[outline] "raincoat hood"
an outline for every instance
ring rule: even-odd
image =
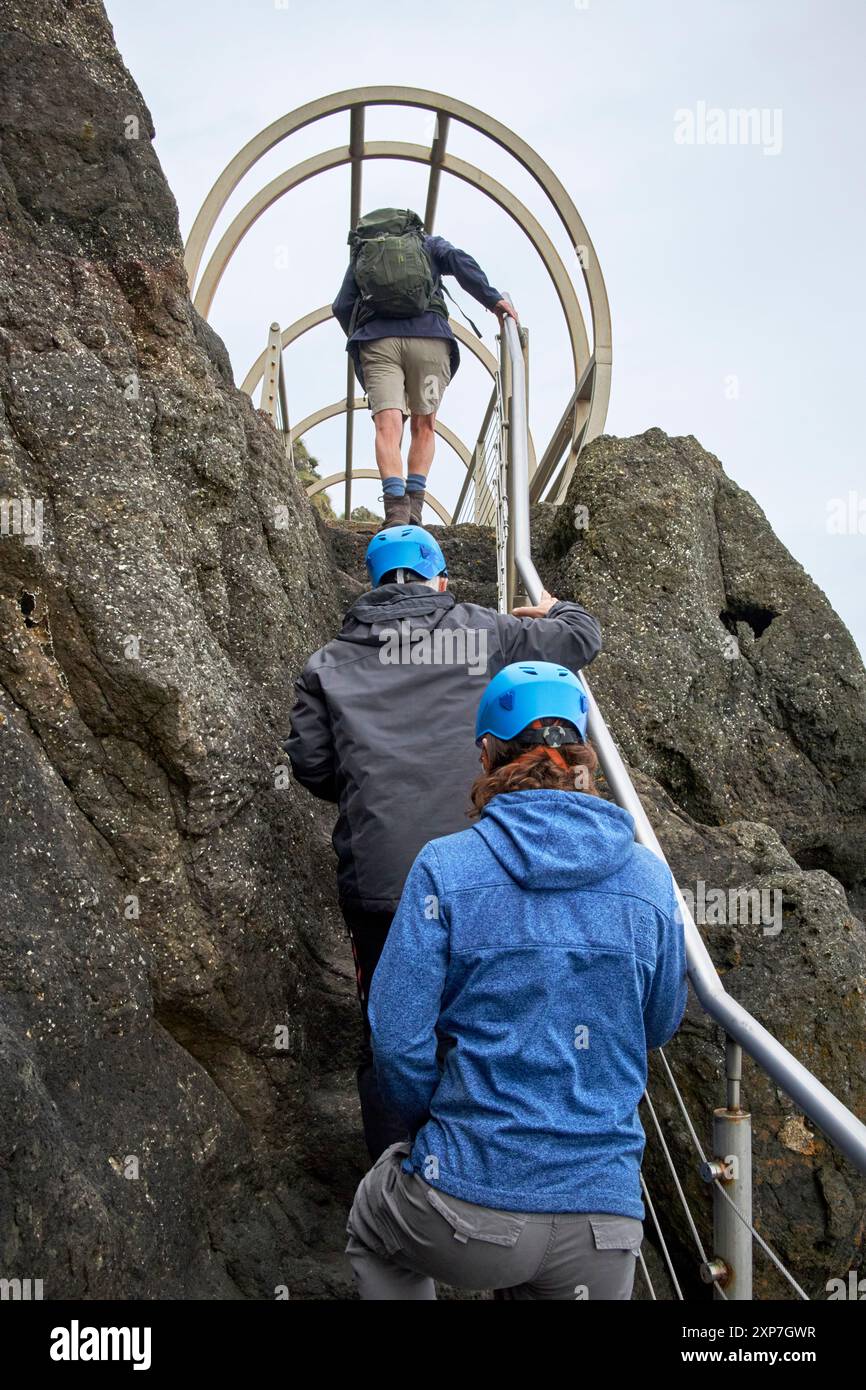
[[[392,628],[396,624],[407,620],[413,628],[420,627],[435,628],[455,605],[455,596],[447,591],[436,592],[420,581],[407,584],[388,584],[382,585],[360,596],[346,614],[338,640],[378,644],[380,628]]]
[[[538,789],[503,793],[490,800],[474,830],[482,837],[493,855],[516,883],[527,889],[559,889],[589,885],[620,870],[633,850],[634,824],[629,812],[596,796],[578,792]]]

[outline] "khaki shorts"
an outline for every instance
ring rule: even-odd
[[[438,338],[406,337],[388,337],[360,343],[360,358],[370,409],[373,416],[386,409],[398,409],[405,415],[427,415],[438,412],[442,397],[451,377],[450,354],[451,340]]]

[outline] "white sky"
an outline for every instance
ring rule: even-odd
[[[159,156],[179,205],[184,237],[210,185],[234,153],[264,125],[314,97],[364,84],[399,84],[446,92],[495,116],[534,146],[567,187],[590,231],[607,284],[613,320],[613,387],[606,432],[627,436],[658,425],[670,434],[693,434],[761,504],[777,532],[824,590],[866,651],[866,477],[863,440],[866,203],[864,198],[866,7],[861,0],[587,0],[439,0],[435,7],[385,0],[107,0],[118,44],[154,116]],[[310,181],[273,206],[242,242],[217,293],[210,320],[227,344],[239,383],[263,346],[270,321],[283,325],[333,299],[347,261],[348,170],[344,167]],[[522,233],[492,201],[445,175],[435,229],[476,256],[497,288],[511,291],[531,338],[531,422],[540,451],[572,388],[562,315],[546,274]],[[343,337],[333,321],[307,335],[286,354],[291,417],[296,420],[345,393]],[[676,110],[707,107],[767,109],[773,155],[759,145],[681,144],[674,139]],[[347,143],[348,117],[341,114],[294,136],[256,165],[224,210],[217,233],[266,181],[317,151]],[[449,151],[481,165],[527,203],[567,258],[567,243],[532,180],[489,144],[452,122]],[[424,206],[426,175],[422,166],[372,160],[365,165],[364,206]],[[489,389],[487,376],[464,349],[462,368],[446,399],[441,418],[472,444]],[[433,125],[426,112],[381,107],[368,113],[367,138],[429,142]],[[343,468],[343,418],[319,426],[305,440],[326,473]],[[430,487],[449,505],[456,498],[463,467],[441,440]],[[852,490],[863,510],[862,533],[831,534],[827,509]],[[373,467],[371,422],[356,417],[356,466]],[[495,320],[465,296],[460,298],[493,349]],[[374,505],[379,486],[356,483],[354,501]]]

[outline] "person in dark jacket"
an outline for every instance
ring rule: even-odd
[[[376,461],[383,483],[385,526],[421,522],[427,481],[435,451],[435,422],[444,391],[459,367],[459,350],[441,291],[442,276],[451,275],[465,291],[502,320],[505,315],[518,318],[512,306],[490,282],[474,258],[439,236],[423,236],[423,244],[433,271],[433,307],[407,320],[372,316],[356,326],[359,292],[351,263],[331,310],[345,333],[359,383],[367,395],[374,422]],[[411,440],[404,483],[401,444],[405,417],[409,416]]]
[[[641,1161],[645,1138],[637,1110],[647,1080],[647,1050],[666,1043],[679,1026],[687,1000],[684,934],[670,871],[661,859],[635,842],[631,815],[595,792],[596,753],[586,738],[588,698],[573,673],[553,663],[525,662],[505,668],[489,683],[475,726],[485,768],[471,794],[480,817],[473,827],[429,843],[415,860],[373,981],[369,1009],[376,1068],[385,1099],[404,1120],[411,1138],[388,1149],[358,1187],[348,1223],[347,1251],[362,1299],[434,1299],[434,1279],[462,1288],[493,1289],[507,1299],[629,1299],[642,1235]]]
[[[576,671],[593,660],[601,646],[599,623],[579,604],[544,595],[539,605],[504,615],[474,604],[457,604],[448,589],[444,556],[434,537],[419,527],[383,530],[371,540],[366,558],[373,589],[354,602],[337,637],[311,657],[297,682],[290,735],[285,744],[295,778],[312,793],[339,806],[333,840],[338,862],[338,894],[354,952],[365,1039],[358,1075],[365,1136],[372,1159],[407,1132],[403,1121],[381,1102],[372,1063],[366,1007],[370,984],[412,861],[427,841],[466,826],[468,770],[477,760],[472,728],[479,697],[490,675],[515,660],[556,659]]]

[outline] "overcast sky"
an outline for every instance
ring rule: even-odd
[[[107,0],[118,44],[155,118],[157,150],[178,203],[184,237],[212,182],[238,148],[264,125],[314,97],[364,84],[399,84],[441,91],[485,110],[527,140],[562,178],[588,227],[607,283],[613,322],[613,380],[606,432],[627,436],[658,425],[670,434],[693,434],[762,505],[777,532],[827,594],[866,651],[866,471],[863,428],[866,219],[864,207],[866,4],[859,0],[439,0],[435,7],[388,0]],[[287,323],[334,298],[347,259],[348,173],[344,167],[310,181],[268,210],[243,242],[223,279],[209,318],[229,347],[238,383],[264,345],[269,322]],[[477,257],[495,286],[511,292],[531,335],[531,423],[541,449],[572,388],[559,304],[533,249],[509,218],[482,194],[444,176],[436,230]],[[286,354],[290,412],[295,421],[345,393],[343,338],[333,321],[308,334]],[[290,138],[254,167],[228,205],[218,231],[268,179],[315,152],[347,143],[348,117],[341,114]],[[453,124],[448,148],[505,182],[541,218],[570,268],[567,243],[531,179],[486,141]],[[371,160],[365,167],[364,206],[424,206],[426,179],[421,165]],[[483,369],[464,351],[463,366],[446,399],[443,420],[472,444],[490,387]],[[425,112],[381,107],[368,115],[367,138],[429,143],[433,124]],[[715,127],[700,122],[704,110],[758,108],[765,123],[752,143],[719,143]],[[343,468],[343,420],[314,429],[305,440],[326,473]],[[441,441],[430,489],[453,505],[463,468]],[[371,422],[358,416],[356,466],[373,467]],[[496,321],[462,296],[492,349]],[[378,485],[361,483],[355,499],[374,506]],[[841,523],[833,499],[847,501]]]

